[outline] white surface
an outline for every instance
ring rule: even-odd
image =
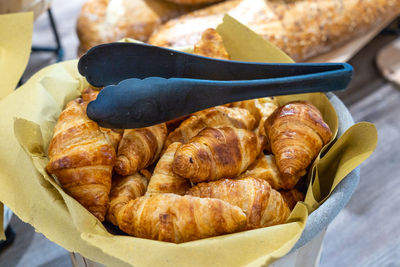
[[[12,212],[8,207],[4,206],[4,210],[3,225],[3,227],[4,231],[7,227],[11,219],[13,213]]]
[[[272,267],[315,267],[319,266],[320,259],[322,251],[322,246],[326,231],[326,228],[312,240],[304,246],[280,259],[269,266]]]

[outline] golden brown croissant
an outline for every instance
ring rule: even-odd
[[[129,234],[137,237],[178,243],[200,239],[244,230],[246,223],[246,216],[240,208],[220,200],[216,199],[199,198],[190,196],[182,196],[166,193],[168,194],[158,194],[151,197],[144,196],[130,202],[122,208],[118,215],[118,222],[120,229]]]
[[[217,106],[201,111],[197,112],[193,114],[181,124],[181,125],[168,135],[168,137],[165,143],[165,147],[168,147],[171,143],[176,142],[187,143],[190,139],[198,134],[202,130],[207,127],[218,127],[231,126],[244,129],[253,130],[255,125],[255,119],[247,110],[239,108],[230,108],[222,106]]]
[[[259,123],[262,118],[266,118],[270,116],[275,110],[279,106],[276,99],[272,97],[264,97],[266,98],[261,98],[242,101],[231,103],[230,102],[229,107],[236,107],[248,110],[254,117],[256,120],[256,124],[260,124]]]
[[[332,133],[329,127],[324,121],[320,112],[317,108],[310,103],[301,101],[288,103],[276,110],[265,122],[265,129],[268,135],[271,145],[272,151],[275,156],[278,168],[284,179],[297,179],[306,174],[306,170],[318,154],[324,145],[328,143],[332,137]]]
[[[172,171],[172,165],[174,158],[175,153],[177,149],[182,143],[177,142],[170,145],[165,152],[161,157],[158,162],[155,168],[152,176],[150,180],[148,188],[146,194],[150,196],[155,194],[162,193],[172,193],[180,195],[184,195],[186,191],[190,188],[190,184],[189,180],[179,176]]]
[[[81,96],[84,102],[90,102],[96,99],[100,91],[101,90],[96,90],[91,86],[89,85],[88,87],[84,89],[81,93]]]
[[[48,152],[50,160],[46,168],[49,173],[56,175],[58,179],[65,191],[79,202],[101,221],[103,221],[108,207],[109,195],[111,184],[112,168],[114,164],[115,157],[115,153],[114,149],[100,130],[98,125],[87,117],[82,99],[77,99],[68,103],[65,110],[61,114],[55,127],[53,138],[51,141]]]
[[[147,186],[147,179],[139,173],[135,173],[135,174],[123,177],[119,176],[113,177],[112,186],[110,196],[110,205],[107,214],[107,219],[115,225],[117,225],[117,219],[118,213],[121,209],[124,206],[131,200],[133,200],[145,194]]]
[[[200,41],[195,44],[194,49],[194,53],[198,55],[215,58],[228,60],[230,58],[228,53],[224,47],[222,38],[217,32],[215,29],[209,28],[203,32]]]
[[[266,136],[264,124],[266,119],[280,106],[275,98],[271,97],[267,97],[263,98],[255,99],[231,103],[230,106],[235,107],[243,108],[247,110],[255,117],[257,126],[256,133]],[[271,151],[269,142],[267,137],[267,142],[265,148],[266,150]]]
[[[176,174],[189,179],[194,183],[198,182],[216,180],[222,178],[234,178],[247,169],[250,164],[256,159],[265,143],[265,138],[257,135],[254,132],[243,129],[239,129],[231,127],[224,127],[222,128],[207,128],[202,131],[195,137],[191,139],[189,143],[181,145],[175,154],[173,165],[173,170]]]
[[[183,116],[166,122],[167,129],[168,133],[172,132],[173,131],[180,126],[180,124],[190,116],[191,115],[186,115],[188,116]],[[166,146],[163,147],[166,148]]]
[[[289,177],[292,179],[284,179],[280,173],[278,169],[276,164],[274,155],[266,155],[262,152],[256,160],[245,172],[241,174],[238,178],[245,178],[250,177],[255,178],[262,179],[268,182],[271,186],[273,188],[277,190],[280,189],[289,189],[293,188],[296,184],[299,177]]]
[[[119,174],[125,176],[136,172],[148,166],[157,160],[163,147],[167,134],[167,130],[165,122],[160,124],[149,127],[137,129],[129,129],[125,130],[122,139],[119,144],[117,156],[115,163],[115,171]]]
[[[100,127],[100,129],[105,135],[111,143],[115,149],[116,151],[118,147],[118,145],[122,137],[122,132],[124,131]],[[88,103],[96,99],[100,91],[99,90],[95,90],[91,85],[81,92],[82,99],[84,100],[84,105],[86,109]]]
[[[187,194],[190,195],[205,198],[217,198],[236,206],[240,207],[247,215],[247,229],[251,229],[269,226],[284,223],[288,217],[290,213],[289,209],[279,192],[271,188],[271,186],[264,180],[252,178],[234,179],[224,179],[212,182],[204,183],[200,183],[188,190]]]
[[[304,194],[296,189],[292,188],[294,189],[288,190],[282,190],[278,192],[282,195],[282,196],[284,200],[290,209],[291,211],[295,207],[298,201],[303,201],[305,197]]]

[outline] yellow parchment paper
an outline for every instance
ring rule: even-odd
[[[67,102],[77,97],[87,84],[77,71],[77,60],[49,66],[36,74],[22,87],[0,101],[0,127],[4,130],[0,132],[0,200],[12,209],[22,220],[31,224],[52,241],[71,251],[78,252],[89,259],[110,266],[258,266],[271,263],[275,259],[281,257],[290,251],[301,235],[307,220],[307,207],[302,203],[298,203],[286,224],[179,244],[174,244],[125,236],[111,235],[100,222],[76,201],[65,193],[50,175],[46,173],[44,168],[48,161],[46,154],[54,126],[60,113]],[[337,117],[328,99],[322,94],[308,94],[295,96],[294,99],[307,99],[319,107],[324,117],[333,130],[337,129]],[[262,47],[265,41],[248,37],[255,43],[244,42],[241,50],[247,50],[247,45],[256,46],[259,41]],[[291,100],[290,96],[279,98],[281,104]],[[231,37],[236,35],[235,28],[244,26],[238,25],[232,28]],[[270,53],[268,49],[263,51],[263,55]],[[255,33],[247,31],[248,36]],[[229,19],[223,23],[230,23]]]
[[[0,84],[0,99],[1,99],[12,91],[17,85],[25,69],[29,59],[31,48],[33,25],[33,12],[26,12],[28,13],[23,13],[0,15],[0,71],[1,75]]]

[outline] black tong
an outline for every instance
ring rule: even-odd
[[[263,97],[280,95],[341,90],[346,88],[351,79],[353,69],[348,63],[291,63],[287,64],[265,63],[255,63],[221,60],[213,59],[145,44],[131,43],[112,43],[97,46],[89,50],[80,60],[78,66],[80,73],[85,76],[89,83],[97,87],[105,87],[99,94],[96,100],[88,104],[87,113],[91,119],[98,122],[100,126],[111,128],[142,128],[163,122],[214,106],[244,100]]]

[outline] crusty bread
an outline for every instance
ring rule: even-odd
[[[167,1],[179,4],[186,5],[192,5],[207,4],[219,2],[224,0],[165,0]]]
[[[180,47],[193,46],[200,38],[203,31],[208,28],[215,28],[222,20],[224,13],[229,14],[282,49],[296,61],[303,61],[311,57],[326,51],[364,33],[369,29],[379,23],[388,15],[400,12],[400,0],[344,0],[340,1],[326,0],[299,0],[295,1],[289,0],[232,0],[198,10],[169,21],[156,30],[149,39],[149,43],[160,46]]]
[[[129,37],[141,41],[146,41],[150,34],[153,32],[154,28],[171,19],[194,9],[194,7],[182,6],[164,1],[158,0],[88,0],[83,6],[77,24],[77,33],[80,40],[80,44],[79,53],[83,53],[91,47],[103,43],[117,41],[125,37]]]

